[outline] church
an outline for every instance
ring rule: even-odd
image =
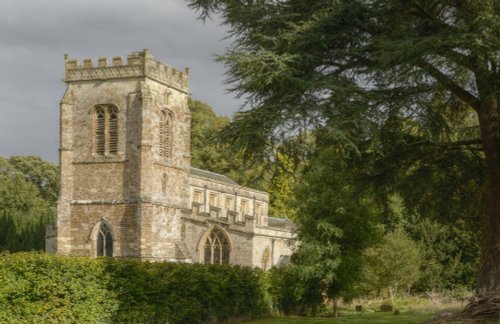
[[[61,182],[56,224],[47,228],[47,251],[63,255],[123,257],[154,261],[193,262],[214,264],[229,263],[266,269],[288,262],[295,243],[294,225],[290,220],[268,217],[269,194],[242,186],[225,176],[192,167],[190,154],[191,116],[188,105],[189,87],[189,70],[178,70],[156,60],[147,50],[129,53],[126,63],[121,57],[100,58],[95,62],[88,58],[80,62],[65,55],[65,81],[67,88],[60,104],[60,168]]]

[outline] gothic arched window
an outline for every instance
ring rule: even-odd
[[[106,256],[113,257],[113,239],[111,229],[106,223],[102,222],[100,223],[96,239],[96,244],[97,256]]]
[[[105,112],[103,108],[101,107],[96,107],[95,112],[95,152],[98,154],[104,154],[105,150]]]
[[[112,154],[116,154],[118,149],[118,113],[116,107],[112,106],[108,108],[109,124],[108,130],[109,146],[109,153]]]
[[[159,135],[159,155],[166,158],[171,158],[172,142],[172,116],[169,112],[162,111],[160,116]]]
[[[106,105],[98,105],[95,107],[94,128],[95,135],[94,142],[94,150],[96,154],[101,155],[109,154],[114,156],[118,151],[118,109],[113,105],[104,104]]]
[[[209,264],[218,264],[229,263],[230,253],[230,248],[228,239],[226,235],[220,230],[214,228],[210,233],[206,239],[204,246],[204,263]]]

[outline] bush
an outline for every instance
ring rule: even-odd
[[[114,292],[108,289],[110,277],[105,271],[105,267],[100,260],[76,257],[72,258],[48,255],[43,253],[31,253],[23,252],[12,254],[1,254],[0,259],[0,322],[4,323],[9,322],[39,323],[48,322],[83,322],[91,323],[108,321],[113,313],[119,308]]]
[[[301,275],[297,266],[293,265],[280,268],[273,268],[267,273],[269,280],[269,294],[272,301],[272,308],[275,313],[287,315],[314,316],[318,314],[325,301],[325,297],[322,292],[325,291],[325,283],[317,279],[306,279]]]
[[[24,253],[2,254],[0,260],[0,322],[66,322],[70,323],[121,322],[146,322],[195,323],[219,321],[241,318],[254,318],[268,314],[268,298],[263,287],[263,273],[257,269],[227,265],[207,265],[197,264],[155,263],[121,259],[55,256],[36,252]]]

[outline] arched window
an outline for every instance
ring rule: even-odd
[[[112,106],[108,108],[109,124],[108,132],[109,144],[109,153],[112,154],[116,154],[118,149],[118,116],[116,107]]]
[[[160,116],[159,135],[159,155],[166,158],[171,158],[172,140],[172,116],[169,112],[162,111]]]
[[[115,105],[97,105],[95,108],[94,129],[95,131],[94,148],[95,153],[99,155],[103,155],[107,154],[114,155],[118,153],[118,111]]]
[[[105,150],[105,112],[103,108],[101,107],[96,107],[95,112],[95,152],[98,154],[104,154]]]
[[[262,263],[261,268],[264,270],[269,270],[271,267],[271,260],[270,249],[268,248],[266,248],[263,253],[262,258]]]
[[[213,228],[210,233],[206,239],[204,246],[204,263],[209,264],[218,264],[229,263],[230,253],[230,249],[229,242],[226,235],[219,229]]]
[[[96,240],[96,244],[97,256],[106,256],[113,257],[113,239],[111,230],[109,226],[104,221],[100,223],[98,231]]]

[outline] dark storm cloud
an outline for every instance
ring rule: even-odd
[[[64,74],[63,54],[67,53],[72,58],[97,58],[101,56],[125,56],[130,52],[148,48],[155,57],[177,68],[191,67],[191,89],[194,98],[207,102],[220,114],[231,115],[238,107],[238,103],[225,91],[223,66],[213,61],[213,54],[223,52],[228,43],[223,41],[225,30],[212,20],[204,24],[196,19],[197,14],[189,9],[183,0],[109,0],[105,1],[89,0],[1,0],[0,9],[0,156],[21,155],[39,155],[46,159],[56,162],[58,141],[58,104],[66,87],[61,80]]]

